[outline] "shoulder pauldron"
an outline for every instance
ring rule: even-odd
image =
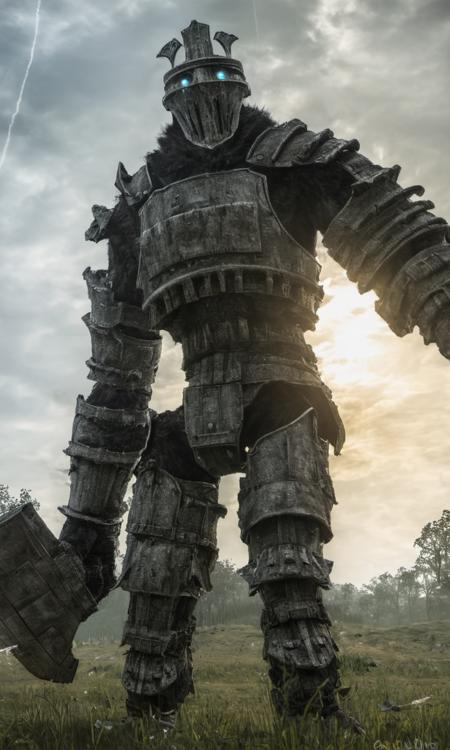
[[[141,167],[134,175],[129,175],[123,163],[119,162],[116,178],[115,185],[126,201],[129,206],[135,206],[140,204],[148,198],[153,188],[151,178],[146,164]]]
[[[348,151],[357,151],[360,143],[355,139],[349,140],[335,139],[332,131],[328,129],[316,133],[307,130],[307,125],[297,118],[283,124],[268,128],[255,140],[247,155],[247,162],[257,167],[291,167],[311,165],[323,165],[333,161],[340,153]]]
[[[129,228],[130,212],[128,209],[139,209],[152,192],[153,187],[146,163],[133,175],[129,174],[122,162],[119,162],[116,176],[115,187],[119,190],[122,200],[117,201],[114,207],[110,209],[100,205],[94,205],[92,209],[94,220],[85,234],[86,239],[96,242],[110,238],[113,226],[122,226],[127,232]]]

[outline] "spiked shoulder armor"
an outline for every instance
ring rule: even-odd
[[[332,131],[328,129],[315,133],[307,129],[307,125],[299,119],[294,119],[279,125],[273,126],[262,132],[254,142],[247,155],[247,162],[254,166],[266,168],[275,167],[291,167],[313,165],[325,165],[333,161],[344,152],[358,151],[360,143],[355,139],[349,140],[335,139]]]
[[[152,181],[146,163],[133,175],[129,175],[123,163],[119,161],[116,178],[115,186],[126,201],[129,206],[138,206],[149,197],[153,189]]]

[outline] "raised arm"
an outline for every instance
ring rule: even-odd
[[[97,600],[105,596],[114,584],[115,556],[122,515],[126,507],[123,501],[128,483],[148,440],[150,425],[149,397],[160,355],[161,341],[158,332],[150,330],[148,314],[141,309],[140,291],[136,289],[139,226],[137,210],[152,189],[144,167],[131,178],[120,163],[116,184],[121,194],[113,209],[93,206],[94,221],[86,232],[86,239],[96,242],[108,239],[108,270],[93,271],[89,267],[83,273],[91,303],[91,312],[82,318],[91,335],[92,356],[87,362],[89,369],[88,379],[96,381],[89,397],[78,396],[71,440],[65,452],[71,457],[70,474],[71,484],[69,504],[59,508],[67,518],[61,533],[61,540],[71,543],[85,564],[88,585]]]
[[[361,293],[373,289],[379,297],[375,308],[396,334],[403,337],[417,325],[426,343],[436,342],[442,354],[450,359],[450,229],[446,221],[430,212],[435,205],[429,200],[410,200],[413,195],[421,196],[425,190],[419,185],[403,189],[397,181],[401,167],[382,168],[358,153],[359,145],[356,140],[337,140],[329,129],[313,134],[300,120],[295,120],[267,130],[254,145],[248,159],[256,166],[289,168],[298,172],[299,179],[311,184],[312,196],[309,202],[314,223],[323,235],[323,242],[332,257],[346,269],[349,279],[356,282]]]

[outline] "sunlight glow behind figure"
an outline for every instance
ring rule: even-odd
[[[315,347],[318,355],[322,360],[322,369],[330,380],[338,384],[353,383],[373,384],[379,380],[379,375],[373,365],[380,353],[385,325],[374,311],[374,302],[377,296],[372,292],[360,296],[357,287],[347,281],[341,284],[329,279],[323,284],[329,301],[324,303],[320,311],[319,334],[322,327],[329,332],[325,340]],[[340,325],[336,326],[336,320],[340,320]]]
[[[41,0],[37,0],[37,4],[35,13],[34,34],[28,62],[22,82],[17,100],[15,109],[11,117],[5,142],[0,158],[0,170],[1,170],[5,161],[9,146],[14,125],[16,118],[19,113],[25,87],[33,61],[38,36],[41,4]]]

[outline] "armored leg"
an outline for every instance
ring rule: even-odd
[[[322,557],[322,545],[331,538],[330,513],[335,498],[327,467],[328,444],[318,437],[314,410],[310,409],[289,424],[261,437],[249,454],[246,479],[241,480],[239,519],[243,539],[249,546],[249,564],[241,572],[250,585],[250,594],[259,593],[263,601],[262,628],[264,635],[264,657],[270,665],[269,674],[273,685],[272,694],[274,705],[278,711],[288,715],[302,714],[307,707],[324,715],[337,711],[336,690],[339,684],[336,647],[329,630],[330,623],[321,600],[321,588],[328,588],[332,563]]]
[[[195,625],[194,609],[201,592],[211,588],[210,575],[217,557],[216,532],[218,519],[227,512],[218,502],[218,485],[211,481],[193,481],[174,476],[163,467],[171,459],[167,452],[170,442],[162,441],[162,434],[167,434],[167,422],[177,422],[177,413],[169,421],[166,413],[156,418],[152,449],[139,466],[128,523],[128,543],[121,582],[121,587],[130,592],[129,610],[122,641],[130,646],[123,674],[123,683],[128,693],[127,709],[132,716],[155,711],[159,714],[174,711],[193,688],[190,644]],[[184,437],[178,434],[179,457],[172,457],[173,468],[183,474],[188,470],[189,450]],[[159,466],[152,455],[159,455]]]

